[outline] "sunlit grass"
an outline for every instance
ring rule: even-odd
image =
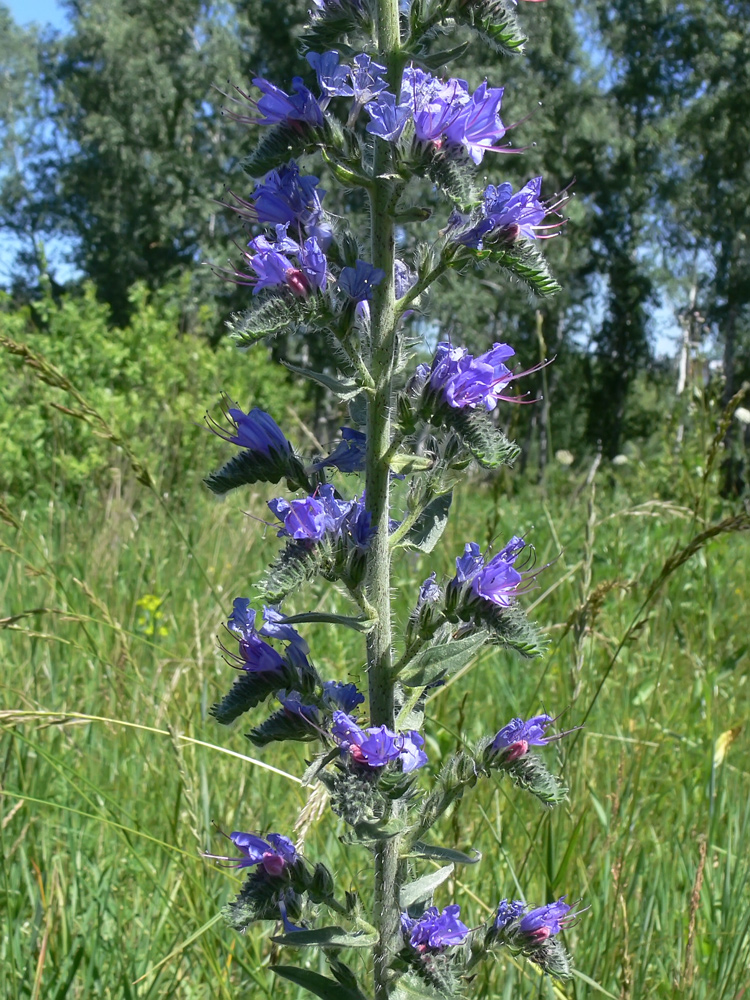
[[[2,634],[3,672],[0,726],[0,843],[3,902],[0,995],[11,999],[297,997],[300,991],[268,972],[277,955],[266,924],[241,937],[228,930],[217,914],[238,887],[237,877],[202,859],[222,828],[290,831],[310,793],[299,785],[306,748],[269,747],[257,752],[244,737],[247,721],[221,730],[207,709],[230,686],[231,672],[219,655],[215,638],[235,596],[250,594],[278,540],[240,511],[260,509],[261,493],[216,504],[197,490],[188,506],[174,510],[183,538],[163,508],[147,497],[87,499],[81,507],[9,508],[19,524],[3,526],[0,568],[0,614],[10,617]],[[581,977],[560,988],[525,964],[502,960],[471,983],[474,997],[738,998],[748,978],[750,908],[750,748],[743,722],[748,716],[748,537],[728,532],[708,541],[654,590],[666,561],[729,510],[702,520],[681,504],[655,502],[632,473],[615,482],[602,481],[594,497],[582,478],[509,497],[473,482],[464,487],[438,553],[400,558],[394,573],[395,611],[403,624],[420,582],[433,569],[447,571],[466,540],[532,530],[539,565],[553,561],[525,602],[549,634],[549,654],[531,664],[492,650],[431,697],[427,712],[428,753],[435,763],[461,743],[496,730],[512,716],[546,708],[570,728],[586,717],[586,728],[544,753],[561,768],[571,789],[567,805],[549,812],[500,781],[479,786],[434,833],[446,845],[482,850],[483,862],[460,870],[440,891],[441,904],[454,896],[470,921],[482,919],[502,896],[522,894],[533,904],[566,893],[590,908],[567,936]],[[303,625],[322,676],[354,678],[364,663],[363,638],[345,629]],[[327,811],[307,828],[304,854],[327,861],[345,888],[360,883],[369,855],[339,846],[339,822]],[[290,602],[291,610],[344,610],[347,602],[328,586],[316,585]]]

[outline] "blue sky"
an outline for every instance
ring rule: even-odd
[[[65,28],[67,20],[64,10],[58,0],[3,0],[4,4],[8,7],[15,21],[22,26],[34,22],[43,25],[48,23],[59,29]]]

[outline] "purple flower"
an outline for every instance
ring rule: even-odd
[[[484,566],[484,561],[480,547],[477,543],[466,543],[463,556],[456,557],[456,575],[455,579],[458,584],[463,584],[472,580],[480,571]]]
[[[564,896],[557,901],[532,910],[520,919],[518,931],[528,944],[537,944],[561,932],[579,914],[572,912],[572,907],[564,902]]]
[[[403,75],[400,102],[409,106],[415,125],[415,136],[419,142],[438,142],[448,131],[451,125],[461,113],[463,106],[469,101],[468,86],[465,80],[449,79],[446,83],[418,68],[411,66],[406,68]]]
[[[498,401],[519,402],[519,397],[505,394],[505,390],[512,381],[537,371],[549,362],[544,362],[525,371],[514,372],[504,363],[515,354],[514,350],[507,344],[495,343],[490,350],[476,357],[470,354],[463,348],[454,348],[448,343],[443,342],[438,344],[433,361],[428,385],[439,401],[455,409],[476,408],[481,406],[491,412],[497,405]]]
[[[417,602],[417,610],[421,609],[425,604],[439,602],[441,595],[441,590],[436,581],[436,572],[433,572],[421,585]]]
[[[428,761],[427,755],[422,748],[425,742],[424,738],[416,730],[410,730],[402,735],[402,749],[400,754],[400,758],[403,772],[407,773],[417,769],[425,765]]]
[[[362,471],[365,465],[366,434],[348,427],[341,427],[342,440],[332,453],[324,459],[313,464],[312,468],[316,470],[331,466],[336,467],[340,472],[348,473]]]
[[[322,701],[330,709],[336,708],[348,716],[365,700],[364,696],[357,688],[355,684],[335,681],[326,681],[323,685]]]
[[[261,635],[288,642],[305,654],[309,654],[309,646],[307,642],[294,627],[286,623],[286,618],[275,606],[263,606],[263,624],[259,631]],[[233,602],[237,605],[239,599]]]
[[[317,726],[319,717],[317,706],[303,703],[301,694],[295,690],[289,691],[281,690],[276,693],[277,699],[282,705],[285,712],[292,716],[299,717]]]
[[[288,536],[298,540],[315,541],[320,541],[331,527],[330,518],[322,502],[313,496],[289,502],[283,499],[274,499],[268,502],[269,508],[279,520],[283,522],[283,527],[278,531],[279,536]]]
[[[481,164],[485,151],[504,151],[493,145],[506,134],[499,114],[504,88],[488,88],[485,80],[463,105],[459,113],[448,126],[446,130],[446,138],[448,142],[463,146],[476,165]]]
[[[239,207],[229,206],[243,218],[253,223],[276,226],[286,224],[316,237],[321,248],[326,251],[332,239],[332,232],[329,224],[323,221],[322,201],[326,191],[316,190],[320,179],[311,175],[301,175],[297,163],[292,161],[268,173],[263,182],[257,184],[248,201],[229,191]]]
[[[362,53],[353,58],[350,73],[352,83],[355,102],[360,106],[365,105],[371,101],[386,90],[387,83],[383,76],[386,71],[386,67],[376,63],[366,54]]]
[[[209,417],[205,418],[210,430],[220,438],[239,447],[271,459],[277,455],[291,455],[292,447],[272,417],[260,408],[255,407],[246,414],[238,407],[228,407],[224,412],[231,425],[232,433],[227,433],[218,422]]]
[[[251,672],[260,673],[272,671],[281,671],[287,663],[300,667],[307,667],[308,644],[291,626],[283,624],[285,619],[274,607],[264,607],[263,623],[259,629],[255,628],[256,614],[247,598],[236,598],[233,603],[233,611],[227,622],[227,628],[239,639],[239,655],[231,654],[225,651],[238,668]],[[286,650],[286,660],[268,643],[263,640],[261,636],[286,640],[289,644]]]
[[[233,88],[255,111],[251,115],[241,114],[226,108],[225,113],[232,119],[241,123],[259,125],[286,124],[298,131],[302,130],[303,125],[321,126],[324,120],[320,106],[300,77],[295,77],[292,82],[293,93],[289,94],[261,77],[252,79],[254,86],[260,90],[263,96],[257,101],[237,87]],[[229,97],[234,104],[243,104],[238,98]]]
[[[340,290],[357,302],[370,299],[374,288],[385,278],[385,272],[369,263],[358,259],[353,267],[344,267],[340,273],[338,283]]]
[[[545,730],[554,719],[546,714],[541,714],[524,721],[519,718],[514,718],[497,733],[491,745],[492,749],[498,752],[503,751],[503,755],[506,761],[514,760],[526,754],[530,746],[545,746],[557,737],[545,737]]]
[[[331,729],[331,735],[341,747],[343,753],[349,753],[354,761],[370,769],[378,769],[400,759],[404,771],[411,771],[424,765],[428,760],[422,749],[424,741],[420,734],[412,730],[405,734],[392,732],[386,725],[362,729],[346,712],[334,711]]]
[[[503,898],[498,905],[496,917],[494,924],[496,931],[500,932],[523,915],[526,909],[526,904],[520,900],[509,901]]]
[[[269,876],[280,876],[286,867],[296,862],[298,855],[291,840],[282,835],[275,833],[269,834],[265,841],[256,835],[240,832],[232,832],[229,838],[242,856],[238,858],[211,855],[207,854],[203,856],[227,862],[223,867],[246,868],[261,864]]]
[[[371,119],[366,128],[366,132],[392,142],[398,141],[410,116],[410,107],[406,104],[397,104],[394,95],[388,92],[383,92],[377,99],[368,103],[366,109]]]
[[[542,176],[530,180],[514,195],[511,185],[506,182],[497,187],[489,185],[485,190],[479,218],[469,227],[454,237],[455,242],[481,251],[485,243],[499,239],[512,242],[521,236],[531,239],[552,238],[556,233],[544,234],[541,230],[557,230],[564,224],[564,220],[548,225],[541,225],[548,215],[560,216],[558,210],[568,197],[565,191],[554,204],[540,200]],[[455,215],[451,226],[464,224],[462,216]]]
[[[276,242],[270,241],[264,234],[255,238],[248,245],[253,253],[243,252],[246,261],[256,274],[252,275],[235,272],[238,283],[251,284],[254,296],[267,287],[287,286],[296,296],[305,297],[313,290],[325,290],[327,278],[327,261],[315,237],[309,237],[301,246],[287,235],[288,224],[276,225]],[[294,265],[289,255],[297,256],[298,266]]]
[[[404,935],[408,937],[410,945],[419,952],[442,952],[445,948],[459,945],[469,933],[469,929],[459,918],[460,906],[452,903],[441,912],[435,906],[427,908],[422,916],[416,919],[410,917],[406,914],[401,914],[401,925]]]
[[[348,82],[349,67],[339,63],[339,51],[332,50],[321,54],[314,52],[308,52],[306,56],[307,61],[316,73],[323,97],[327,99],[337,96],[353,96],[354,92]]]

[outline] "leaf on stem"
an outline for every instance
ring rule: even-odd
[[[449,862],[455,864],[476,864],[482,859],[482,853],[476,850],[470,855],[455,849],[447,848],[435,845],[430,845],[417,840],[411,847],[407,856]]]
[[[480,628],[471,634],[459,639],[452,639],[452,626],[444,626],[438,633],[431,644],[421,649],[406,666],[399,678],[405,687],[422,687],[456,672],[471,661],[488,639],[488,633]]]
[[[449,878],[453,874],[455,865],[451,863],[436,871],[431,872],[401,887],[399,896],[399,904],[402,909],[406,910],[413,905],[431,900],[436,888]]]
[[[402,543],[403,547],[417,550],[426,553],[432,552],[440,539],[447,525],[453,496],[452,491],[433,498],[424,508]]]
[[[360,386],[354,379],[338,379],[325,373],[318,372],[292,364],[292,363],[282,359],[282,363],[288,370],[320,385],[332,392],[342,401],[352,400],[362,391]]]
[[[271,966],[271,970],[276,974],[305,989],[323,1000],[366,1000],[365,996],[359,988],[352,988],[310,970],[291,966]]]
[[[282,935],[276,936],[271,939],[276,944],[294,947],[310,947],[314,946],[327,947],[356,948],[372,947],[378,940],[378,933],[375,928],[360,921],[361,931],[349,932],[339,926],[333,926],[292,932]]]

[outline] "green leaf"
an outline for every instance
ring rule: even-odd
[[[372,947],[378,940],[378,930],[360,921],[362,928],[359,932],[349,932],[339,926],[331,926],[309,930],[303,930],[276,936],[271,939],[276,944],[294,947],[310,947],[314,946],[327,947],[356,948]]]
[[[415,549],[425,553],[430,553],[435,548],[447,525],[453,495],[452,491],[434,498],[427,504],[402,543],[403,547]]]
[[[429,845],[421,841],[417,841],[410,847],[409,856],[449,862],[455,864],[476,864],[481,860],[482,856],[481,852],[474,850],[472,855],[454,849],[433,845]]]
[[[428,983],[415,973],[409,971],[399,978],[391,995],[391,1000],[445,1000],[453,995],[447,994]]]
[[[375,621],[361,617],[354,617],[322,612],[306,612],[285,617],[284,621],[289,624],[308,623],[327,623],[340,625],[361,633],[367,633],[374,627]]]
[[[452,863],[436,871],[431,872],[412,882],[402,886],[399,896],[399,905],[404,910],[415,904],[431,900],[435,889],[445,881],[453,874],[455,865]]]
[[[276,974],[305,989],[323,1000],[366,1000],[365,995],[358,989],[349,988],[334,980],[307,969],[290,966],[271,966],[271,970]]]
[[[267,291],[252,299],[252,305],[243,313],[233,315],[227,325],[231,337],[242,347],[249,347],[267,337],[276,335],[283,331],[295,330],[315,321],[317,306],[314,295],[302,301],[284,290],[277,292]]]
[[[438,51],[429,55],[421,54],[417,56],[420,65],[430,70],[439,70],[441,67],[446,66],[451,62],[461,58],[465,53],[469,47],[470,42],[464,42],[449,49]]]
[[[434,458],[426,456],[418,456],[410,454],[399,454],[392,457],[389,462],[389,466],[394,473],[407,475],[417,472],[429,470],[434,464]]]
[[[230,691],[221,701],[210,708],[209,712],[221,725],[228,725],[244,713],[262,702],[270,695],[291,682],[293,684],[297,682],[296,678],[284,672],[272,671],[241,673],[234,683]]]
[[[361,391],[361,386],[352,379],[338,379],[330,375],[295,365],[282,359],[282,364],[291,371],[326,388],[335,394],[343,401],[354,399]]]
[[[482,629],[460,639],[455,640],[450,637],[450,629],[430,645],[420,650],[406,666],[400,678],[405,687],[422,687],[441,677],[454,673],[471,661],[488,639],[488,633]]]

